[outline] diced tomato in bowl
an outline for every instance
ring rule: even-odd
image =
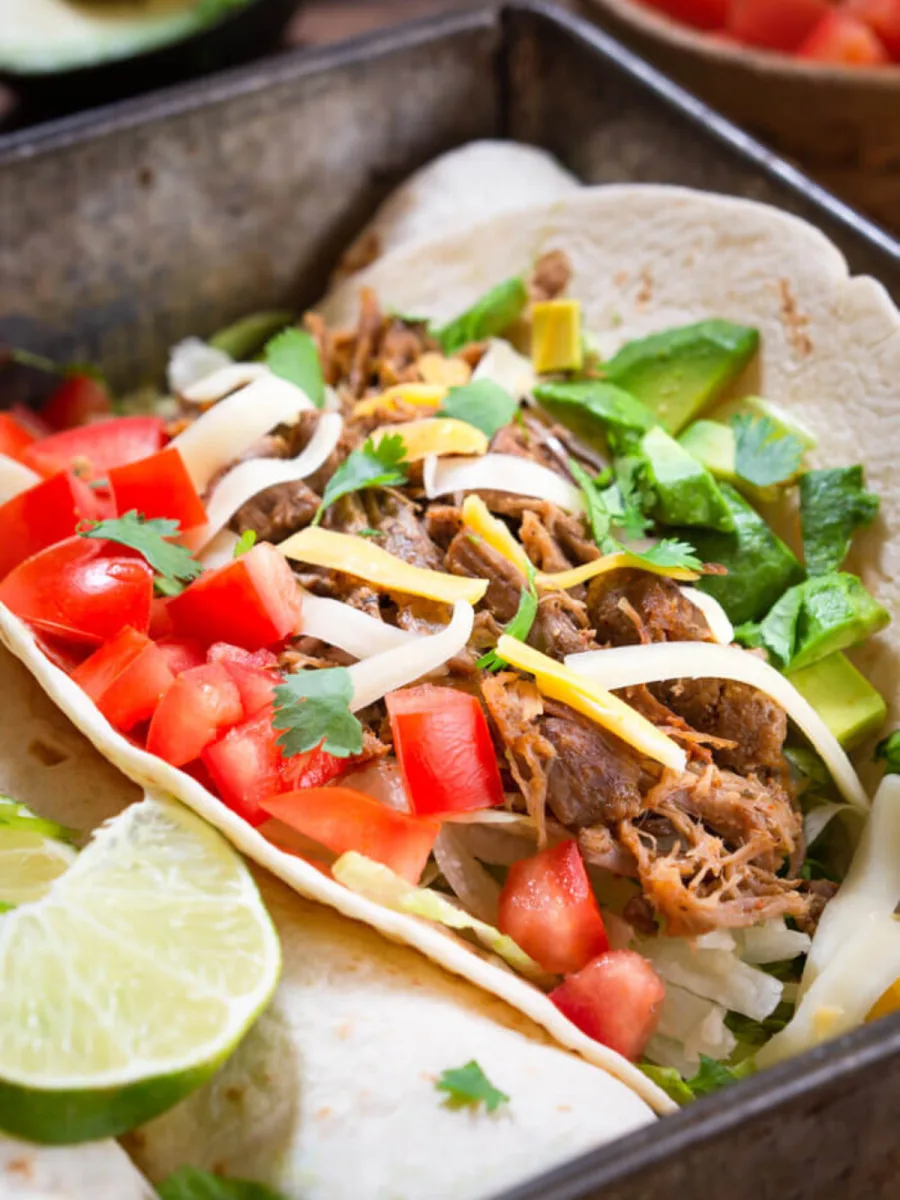
[[[206,524],[207,514],[178,448],[171,446],[156,453],[132,462],[110,468],[108,472],[109,483],[115,502],[115,508],[119,515],[134,510],[147,519],[166,518],[178,521],[181,532]]]
[[[8,574],[13,568],[44,549],[73,535],[81,521],[99,519],[100,513],[97,498],[89,486],[69,472],[62,472],[16,495],[0,507],[0,578]]]
[[[121,551],[121,547],[104,540],[76,536],[46,548],[18,565],[0,584],[0,600],[22,619],[41,630],[72,643],[101,644],[115,638],[127,625],[144,634],[148,631],[153,587],[153,571],[142,558]]]
[[[828,14],[830,7],[828,0],[732,0],[727,27],[728,31],[744,44],[785,52],[795,51],[820,20]]]
[[[178,675],[187,670],[204,665],[206,658],[203,647],[197,642],[189,639],[180,639],[173,637],[164,636],[157,641],[158,649],[162,652],[173,675]],[[151,618],[151,637],[153,632]]]
[[[27,447],[36,440],[35,434],[27,428],[11,413],[3,412],[0,416],[0,453],[18,461]]]
[[[875,33],[869,26],[847,13],[835,10],[828,13],[813,29],[797,50],[798,57],[803,59],[849,66],[879,66],[888,64],[891,60],[888,52]]]
[[[50,476],[60,471],[74,469],[82,478],[95,480],[105,477],[110,469],[155,454],[162,446],[165,434],[163,418],[150,416],[112,418],[70,428],[37,440],[23,451],[22,460],[40,474]]]
[[[706,30],[720,29],[725,23],[729,12],[730,0],[640,0],[643,4],[691,26]]]
[[[116,637],[98,650],[72,671],[72,677],[94,701],[101,713],[119,730],[126,732],[141,722],[150,719],[162,696],[173,682],[175,677],[162,650],[145,635],[130,627],[125,627]]]
[[[40,417],[50,429],[60,431],[76,427],[110,414],[112,409],[111,395],[105,385],[89,375],[75,374],[68,377],[55,389],[41,409]]]
[[[894,60],[900,60],[900,0],[845,0],[841,11],[857,19],[866,25],[876,34]]]
[[[226,805],[250,823],[256,826],[269,818],[261,806],[261,802],[283,790],[282,769],[282,753],[277,741],[279,734],[272,726],[272,709],[264,709],[232,728],[203,751],[202,759],[215,785],[215,790]]]
[[[177,676],[154,712],[147,735],[147,749],[175,766],[182,766],[196,759],[227,729],[241,722],[244,714],[238,689],[223,665],[212,663],[186,670]]]
[[[586,1034],[633,1061],[640,1059],[659,1022],[661,1005],[665,995],[665,987],[646,958],[632,950],[614,950],[600,955],[578,972],[569,976],[550,993],[550,998],[565,1016]]]
[[[602,917],[577,844],[574,840],[568,840],[511,865],[499,901],[498,927],[550,973],[563,974],[578,971],[592,959],[608,950],[609,945]]]

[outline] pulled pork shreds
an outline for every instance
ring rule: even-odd
[[[238,509],[233,518],[233,526],[237,532],[254,531],[259,539],[277,543],[309,525],[318,508],[321,498],[302,481],[273,485],[257,494]]]
[[[481,683],[483,698],[502,741],[509,767],[525,801],[526,810],[537,824],[539,846],[546,844],[546,812],[548,767],[557,754],[554,745],[540,733],[538,719],[543,713],[544,703],[536,685],[511,672],[505,672],[495,676],[484,676]]]
[[[560,250],[546,252],[537,260],[529,284],[529,290],[532,300],[543,301],[555,299],[567,290],[573,274],[571,262],[566,253]]]
[[[675,583],[667,578],[631,568],[623,568],[595,578],[588,586],[586,600],[589,614],[599,642],[609,645],[622,645],[669,641],[711,641],[712,637],[706,620]]]
[[[539,597],[537,616],[528,640],[536,649],[561,662],[566,655],[599,648],[596,642],[584,605],[569,593],[562,591],[544,593]]]
[[[483,602],[503,625],[508,623],[516,613],[521,593],[526,581],[521,573],[510,561],[481,539],[463,529],[452,540],[446,554],[446,569],[453,574],[489,580],[488,588]]]

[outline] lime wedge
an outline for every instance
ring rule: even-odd
[[[0,1130],[37,1142],[63,1144],[118,1135],[164,1111],[206,1080],[231,1052],[273,993],[281,967],[278,938],[245,863],[218,833],[186,809],[162,796],[149,796],[104,826],[41,900],[9,910],[0,921]]]

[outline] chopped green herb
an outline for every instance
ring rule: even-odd
[[[447,324],[433,331],[445,354],[450,355],[467,345],[502,333],[521,315],[528,302],[528,294],[522,277],[513,277],[497,285],[480,298],[473,306]]]
[[[747,1058],[737,1065],[729,1066],[700,1054],[700,1068],[696,1075],[687,1082],[694,1096],[697,1097],[717,1091],[750,1075],[755,1069],[752,1058]]]
[[[166,595],[172,595],[181,590],[181,584],[197,577],[202,573],[203,567],[184,546],[169,540],[179,533],[179,521],[162,518],[146,519],[133,510],[120,517],[95,522],[90,528],[78,530],[82,537],[110,540],[138,551],[157,574],[156,588]]]
[[[630,549],[629,553],[643,562],[665,568],[681,568],[697,571],[702,570],[703,562],[698,558],[693,546],[686,542],[673,538],[664,538],[647,550],[639,553]]]
[[[376,446],[371,436],[362,447],[352,452],[333,474],[326,485],[321,503],[312,521],[312,525],[318,525],[328,507],[344,495],[374,487],[400,486],[408,481],[408,465],[405,459],[406,447],[399,433],[382,437]]]
[[[799,487],[801,524],[805,563],[809,575],[819,575],[839,570],[848,552],[853,535],[857,528],[871,524],[879,509],[879,496],[865,490],[862,466],[808,471],[801,479]]]
[[[484,379],[474,381],[458,387],[451,388],[440,409],[438,416],[454,418],[473,425],[490,438],[501,428],[510,423],[518,408],[518,403],[510,393],[491,380]]]
[[[631,540],[644,537],[654,522],[647,515],[655,503],[656,498],[648,479],[646,461],[638,456],[627,456],[616,461],[615,465],[616,485],[621,504],[621,524],[626,536]]]
[[[885,774],[900,774],[900,731],[894,731],[878,743],[875,753],[875,759],[885,763]]]
[[[349,709],[353,694],[352,678],[345,667],[320,669],[307,669],[288,676],[275,690],[275,703],[272,725],[277,730],[284,731],[277,741],[286,757],[302,754],[319,746],[334,757],[345,758],[360,753],[363,741],[362,725]]]
[[[246,529],[239,537],[234,547],[233,554],[233,558],[238,558],[247,552],[256,544],[257,538],[257,534],[255,530],[251,529]]]
[[[379,537],[384,535],[384,531],[374,528],[365,528],[363,529],[354,531],[354,535],[359,537],[372,538]]]
[[[725,1024],[743,1046],[757,1048],[763,1045],[776,1033],[784,1029],[794,1013],[794,1005],[783,1000],[770,1015],[761,1022],[731,1011],[726,1015]]]
[[[593,481],[596,486],[603,489],[607,488],[613,483],[614,477],[614,471],[611,466],[607,466],[598,472]]]
[[[730,419],[735,438],[735,468],[738,475],[749,483],[762,487],[784,482],[795,475],[801,464],[806,447],[799,438],[783,429],[769,417],[757,417],[750,414],[737,414]]]
[[[463,1067],[445,1070],[435,1085],[437,1090],[448,1093],[447,1106],[452,1107],[477,1107],[483,1103],[488,1113],[494,1112],[501,1104],[509,1101],[510,1097],[492,1085],[476,1061],[472,1060]]]
[[[160,1200],[285,1200],[280,1194],[257,1182],[223,1178],[215,1174],[189,1166],[182,1166],[156,1186]]]
[[[246,316],[216,332],[209,340],[209,344],[239,361],[249,358],[294,320],[294,314],[286,311],[264,311]]]
[[[265,362],[273,373],[301,388],[316,407],[321,408],[324,402],[325,392],[324,378],[316,344],[309,332],[296,328],[291,328],[283,331],[267,342],[264,354]]]
[[[526,641],[536,618],[538,609],[538,599],[535,586],[535,571],[532,566],[528,571],[526,585],[521,591],[517,611],[502,632],[522,642]],[[483,670],[493,671],[501,669],[506,663],[493,648],[478,659],[476,665]]]

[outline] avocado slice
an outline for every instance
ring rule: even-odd
[[[704,561],[718,563],[728,568],[728,575],[704,577],[695,585],[717,599],[735,625],[762,619],[787,588],[803,580],[804,572],[798,559],[744,498],[731,485],[722,482],[719,489],[729,508],[734,525],[733,533],[725,533],[708,530],[692,530],[684,534]]]
[[[834,652],[859,643],[885,627],[890,621],[890,614],[866,589],[858,577],[848,573],[835,573],[810,577],[802,586],[802,607],[799,614],[795,651],[789,665],[791,670],[797,670],[810,665]]]
[[[714,411],[713,415],[716,421],[728,423],[732,416],[746,414],[761,418],[767,418],[774,423],[779,433],[796,437],[807,451],[814,449],[818,443],[815,434],[788,410],[774,402],[758,396],[748,396],[729,401]]]
[[[679,436],[677,440],[681,446],[706,466],[716,479],[726,481],[745,495],[754,503],[768,503],[777,500],[779,493],[779,485],[761,486],[751,483],[736,473],[736,441],[733,428],[717,420],[701,419],[690,424]]]
[[[650,407],[668,431],[675,434],[722,394],[723,390],[741,373],[757,351],[760,337],[756,329],[722,320],[708,320],[691,325],[674,328],[627,343],[603,366],[608,380],[631,393]]]
[[[655,492],[657,500],[655,514],[662,523],[727,531],[734,530],[734,521],[730,509],[713,477],[705,467],[686,451],[660,426],[655,426],[642,437],[641,451],[646,461],[648,482]]]
[[[215,24],[234,9],[251,4],[256,0],[99,0],[74,3],[70,0],[0,0],[0,71],[20,76],[46,75],[120,60],[168,45]]]
[[[636,447],[637,439],[655,425],[656,419],[650,409],[622,389],[601,380],[542,381],[533,388],[532,394],[541,407],[563,426],[569,429],[586,443],[602,451],[609,449],[618,454],[626,452]]]
[[[884,699],[840,651],[829,655],[810,666],[787,673],[787,678],[823,719],[830,730],[845,749],[852,749],[880,729],[886,719],[887,709]]]

